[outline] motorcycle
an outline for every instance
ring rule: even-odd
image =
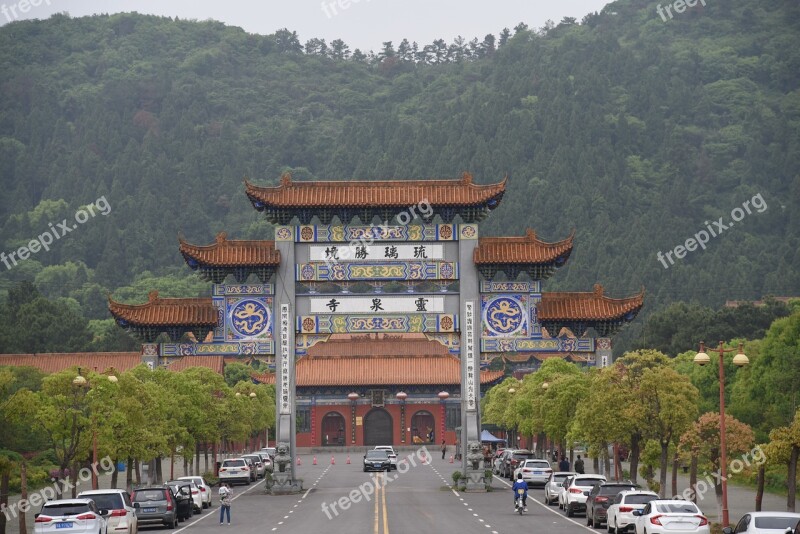
[[[515,502],[515,510],[522,516],[524,509],[523,502],[523,498],[525,491],[521,487],[515,491],[517,491],[517,496]]]

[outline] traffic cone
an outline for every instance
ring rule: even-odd
[[[331,457],[331,465],[335,465],[335,459],[333,455]]]
[[[451,454],[449,461],[450,464],[454,463],[454,456]]]
[[[351,456],[347,455],[346,464],[351,464],[350,457]]]
[[[313,461],[312,465],[317,465],[317,460],[316,456],[313,457]]]
[[[301,459],[299,455],[297,458],[297,460],[296,464],[298,465],[302,465]]]

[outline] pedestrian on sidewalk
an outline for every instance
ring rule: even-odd
[[[569,471],[570,463],[566,458],[565,456],[562,456],[559,465],[559,470],[563,472],[567,472]]]
[[[585,474],[585,469],[584,462],[581,457],[582,456],[578,455],[574,465],[575,472],[579,474]]]
[[[221,483],[220,488],[218,493],[220,502],[220,525],[224,524],[223,523],[224,516],[227,515],[227,525],[230,525],[230,509],[231,505],[232,491],[229,486],[225,483]]]
[[[443,438],[441,445],[442,458],[444,461],[446,454],[447,449],[446,442]]]

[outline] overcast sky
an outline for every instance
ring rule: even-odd
[[[136,12],[200,20],[213,19],[242,28],[250,33],[268,34],[285,27],[298,32],[302,43],[315,36],[329,41],[340,37],[352,48],[379,50],[383,41],[392,41],[397,45],[404,37],[425,45],[441,37],[449,42],[458,35],[470,39],[477,36],[482,40],[487,33],[498,34],[503,27],[512,28],[522,20],[531,27],[541,27],[549,18],[558,23],[564,16],[572,16],[580,20],[588,13],[601,10],[608,0],[491,0],[487,1],[459,0],[266,0],[258,1],[232,0],[219,1],[202,0],[0,0],[0,25],[19,19],[30,18],[48,18],[52,13],[66,12],[75,17],[101,13]]]

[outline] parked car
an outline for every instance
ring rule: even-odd
[[[505,449],[498,449],[494,454],[492,458],[492,468],[493,474],[500,475],[501,473],[501,468],[502,464],[503,456]]]
[[[184,481],[168,481],[165,485],[171,488],[175,497],[177,514],[179,521],[184,521],[191,518],[194,513],[194,499],[192,495],[191,483]]]
[[[171,488],[167,486],[158,486],[154,487],[149,487],[137,488],[131,495],[131,500],[136,508],[138,508],[137,515],[138,524],[160,523],[170,528],[177,528],[179,522],[177,508],[177,504],[175,496]]]
[[[621,491],[629,491],[637,489],[639,486],[631,482],[624,483],[612,482],[608,482],[594,486],[587,497],[586,504],[586,508],[587,526],[592,526],[596,528],[601,528],[607,521],[607,511],[612,502]]]
[[[595,486],[607,481],[606,477],[602,475],[592,474],[579,474],[569,479],[569,485],[565,487],[560,497],[561,508],[565,511],[567,517],[572,517],[577,513],[583,513],[586,509],[586,500],[591,489]]]
[[[72,534],[93,534],[98,533],[107,534],[107,521],[101,514],[95,502],[89,498],[78,498],[76,499],[65,499],[48,501],[42,507],[39,513],[35,514],[34,534],[51,534],[67,530]]]
[[[188,480],[193,482],[198,488],[200,493],[202,505],[203,508],[210,508],[212,504],[212,491],[210,486],[206,482],[204,478],[200,476],[183,476],[185,477],[180,477],[176,480]]]
[[[370,450],[364,455],[363,464],[363,472],[372,471],[391,471],[391,462],[387,453],[385,450]]]
[[[534,452],[524,449],[507,449],[504,454],[503,472],[503,476],[510,479],[512,478],[516,469],[522,460],[534,459]]]
[[[246,462],[249,468],[249,474],[250,478],[248,483],[257,481],[258,477],[256,463],[253,457],[248,455],[243,455],[241,458]]]
[[[578,474],[574,472],[559,471],[551,472],[544,486],[544,496],[546,505],[551,505],[557,502],[560,489],[563,483],[568,477]]]
[[[202,513],[203,505],[203,499],[199,487],[191,480],[183,478],[170,481],[166,483],[171,486],[188,484],[190,488],[193,512],[198,514]]]
[[[93,500],[100,511],[102,516],[107,520],[107,534],[136,534],[138,531],[138,523],[136,515],[136,510],[128,494],[125,490],[117,489],[107,489],[105,490],[91,490],[82,492],[78,494],[78,498],[88,498]]]
[[[767,512],[751,512],[744,515],[734,527],[727,527],[723,529],[723,534],[757,533],[772,534],[794,534],[800,524],[800,514],[796,513],[782,512]]]
[[[632,511],[635,518],[635,534],[669,534],[678,531],[682,534],[710,534],[710,530],[708,520],[693,502],[681,500],[652,500],[641,510]]]
[[[632,511],[643,509],[646,503],[658,499],[658,494],[650,491],[636,490],[630,491],[623,491],[617,494],[607,511],[607,529],[609,533],[622,533],[634,530],[635,518]]]
[[[254,454],[250,454],[248,455],[244,455],[243,458],[252,460],[253,467],[256,479],[263,477],[265,472],[265,469],[260,455]]]
[[[378,450],[385,450],[390,460],[391,468],[397,470],[397,455],[392,446],[377,446],[373,449]]]
[[[231,485],[237,482],[249,485],[251,481],[249,462],[242,458],[230,458],[222,461],[220,467],[218,475],[220,482],[225,482],[231,484]]]
[[[542,486],[546,485],[552,473],[552,470],[549,461],[542,459],[527,459],[521,462],[513,474],[513,479],[516,480],[518,474],[522,473],[522,479],[527,482],[530,486],[537,485]]]
[[[276,448],[274,447],[263,447],[260,452],[264,452],[268,454],[273,461],[274,463],[274,459],[276,454]]]
[[[558,489],[557,496],[557,503],[559,509],[563,509],[563,504],[566,500],[566,493],[567,493],[571,483],[571,479],[578,474],[576,473],[567,477]]]
[[[273,460],[271,456],[266,452],[262,451],[257,453],[261,460],[264,467],[264,472],[273,472]]]

